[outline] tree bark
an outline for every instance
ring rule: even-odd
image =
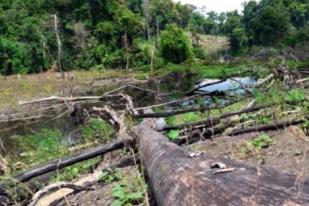
[[[127,72],[129,69],[129,50],[128,39],[127,30],[125,30],[124,38],[124,42],[126,54],[126,68],[125,68]]]
[[[309,204],[309,183],[308,179],[301,180],[295,175],[272,168],[268,168],[264,167],[258,168],[245,163],[220,157],[214,157],[204,154],[199,154],[191,153],[180,147],[168,141],[166,137],[142,124],[139,131],[139,146],[142,162],[147,172],[150,187],[154,195],[157,205],[164,206],[174,205],[181,206],[196,205],[194,206],[207,205],[233,205],[237,206],[258,205],[292,205]],[[226,165],[226,169],[211,169],[209,166],[216,162]],[[299,181],[302,183],[302,188],[297,187]]]
[[[149,0],[143,0],[142,4],[143,14],[145,18],[145,25],[146,39],[149,40],[150,38],[150,29],[149,24],[150,20],[149,9]]]

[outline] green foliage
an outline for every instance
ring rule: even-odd
[[[166,118],[166,120],[167,124],[171,126],[178,125],[184,123],[188,123],[200,120],[202,117],[203,119],[205,115],[203,113],[195,112],[190,112],[192,113],[187,113],[173,116]]]
[[[9,39],[0,37],[0,74],[7,75],[9,75],[17,72],[21,73],[25,73],[29,71],[29,65],[27,65],[27,51],[26,46],[25,44],[9,40]]]
[[[276,104],[283,103],[285,94],[280,88],[280,86],[275,84],[274,86],[270,88],[267,92],[264,93],[257,90],[254,91],[256,101],[259,103],[263,104],[267,104],[276,103]]]
[[[177,64],[182,62],[186,60],[191,57],[192,54],[191,47],[189,39],[186,35],[183,30],[179,28],[175,25],[169,25],[166,29],[162,34],[160,41],[160,51],[163,58],[168,62],[172,62]]]
[[[83,138],[88,141],[93,141],[98,139],[104,142],[106,142],[112,138],[115,134],[115,131],[113,127],[105,121],[99,118],[91,118],[87,124],[87,125],[82,127],[82,130],[81,128]]]
[[[253,139],[249,142],[255,149],[260,150],[260,149],[268,147],[272,145],[273,144],[273,140],[270,137],[270,136],[264,133],[260,135],[259,136],[259,137]]]
[[[272,0],[250,1],[244,5],[243,15],[235,11],[224,13],[207,12],[206,16],[194,10],[188,6],[175,3],[171,0],[152,0],[146,3],[141,0],[133,0],[123,1],[107,0],[89,1],[85,0],[73,1],[61,0],[57,1],[35,0],[12,0],[0,2],[0,74],[7,75],[17,73],[31,73],[45,71],[53,66],[57,59],[57,44],[51,14],[57,14],[59,18],[58,23],[63,50],[64,69],[83,69],[98,68],[123,68],[126,64],[126,58],[128,53],[131,68],[142,67],[150,64],[149,46],[159,42],[161,32],[160,52],[155,52],[154,63],[156,68],[162,66],[161,54],[165,61],[180,63],[191,57],[193,53],[199,58],[205,59],[206,55],[202,48],[197,45],[192,52],[190,42],[182,30],[186,30],[194,34],[222,35],[230,37],[232,51],[236,54],[251,46],[260,45],[272,46],[284,43],[294,46],[309,39],[308,35],[309,5],[308,1],[290,0]],[[126,35],[128,49],[124,40]]]
[[[175,140],[179,138],[179,130],[172,130],[168,132],[167,136],[168,136],[170,140]]]
[[[40,132],[32,135],[22,136],[18,137],[23,155],[21,156],[22,160],[27,164],[37,164],[45,162],[49,160],[62,157],[70,153],[63,144],[62,139],[63,138],[61,132],[58,130],[42,129]]]
[[[112,206],[113,206],[132,205],[133,201],[135,203],[141,202],[142,201],[144,197],[144,193],[141,191],[132,191],[128,185],[124,184],[117,184],[113,187],[113,191],[112,195],[115,200],[114,201],[112,204]]]
[[[259,116],[258,121],[259,123],[263,124],[267,124],[271,122],[271,118],[267,116],[263,115],[261,116]]]
[[[108,170],[104,171],[101,171],[103,172],[99,175],[98,180],[98,181],[102,183],[106,183],[108,184],[121,179],[121,176],[119,172],[117,171],[119,170]]]
[[[306,96],[306,95],[303,89],[294,89],[290,91],[289,91],[287,95],[287,100],[291,102],[296,102],[294,103],[300,102],[304,100],[305,100]]]
[[[51,181],[55,182],[64,181],[71,181],[75,179],[81,175],[82,174],[88,173],[96,168],[96,166],[100,161],[100,157],[92,159],[91,159],[65,168],[63,170],[59,171],[57,175],[51,177]]]

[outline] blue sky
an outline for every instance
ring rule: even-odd
[[[232,11],[236,9],[240,11],[242,10],[242,5],[245,0],[174,0],[175,2],[179,2],[186,3],[194,5],[198,7],[206,7],[206,12],[211,11],[213,10],[217,12],[223,12]]]

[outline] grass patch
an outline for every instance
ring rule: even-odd
[[[67,167],[60,171],[56,176],[52,176],[50,180],[53,182],[67,181],[71,181],[75,179],[81,175],[81,174],[85,174],[89,172],[94,170],[96,165],[101,161],[101,158],[99,157],[92,159],[78,163],[74,165]]]
[[[173,116],[169,117],[166,118],[166,123],[171,126],[179,125],[180,124],[194,122],[199,120],[205,118],[206,114],[199,112],[190,112],[192,113],[187,113]]]
[[[262,133],[262,134],[258,136],[258,137],[251,140],[250,140],[249,144],[251,144],[255,149],[259,150],[263,148],[266,148],[272,145],[273,143],[273,141],[268,134],[264,133]]]
[[[99,139],[100,141],[105,143],[109,141],[115,136],[116,132],[115,130],[110,124],[103,120],[99,118],[91,118],[87,124],[88,125],[82,126],[81,131],[83,139],[83,141],[90,142],[96,141]]]
[[[257,137],[252,139],[244,144],[241,148],[241,152],[245,158],[251,155],[255,155],[260,153],[261,149],[270,147],[273,143],[274,143],[272,139],[268,134],[264,133],[262,133]],[[262,159],[265,157],[261,157]]]
[[[46,162],[50,160],[60,158],[69,154],[69,150],[64,146],[62,134],[59,130],[55,129],[54,130],[50,129],[42,129],[39,133],[23,136],[17,136],[20,144],[20,149],[22,153],[21,159],[25,164],[30,165],[38,164]]]

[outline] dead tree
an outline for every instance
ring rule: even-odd
[[[154,195],[157,204],[163,206],[174,205],[181,206],[196,205],[235,205],[239,206],[244,205],[309,205],[309,180],[300,178],[295,175],[277,169],[264,167],[258,168],[245,163],[220,157],[213,157],[205,154],[193,153],[186,150],[168,141],[166,137],[142,124],[139,131],[139,146],[142,162],[147,172],[150,187]],[[302,183],[302,187],[298,187],[298,183]]]
[[[63,70],[62,53],[62,45],[59,33],[58,22],[58,18],[56,14],[54,16],[53,14],[54,22],[54,31],[56,36],[58,51],[58,64],[59,70],[61,73],[61,77],[64,79],[65,76]]]
[[[149,0],[143,0],[142,4],[143,14],[145,18],[145,27],[146,37],[148,41],[150,37],[150,28],[149,26],[150,22],[149,7]]]
[[[126,71],[129,71],[129,50],[128,37],[128,33],[126,28],[124,35],[123,40],[124,38],[124,44],[126,55]]]

